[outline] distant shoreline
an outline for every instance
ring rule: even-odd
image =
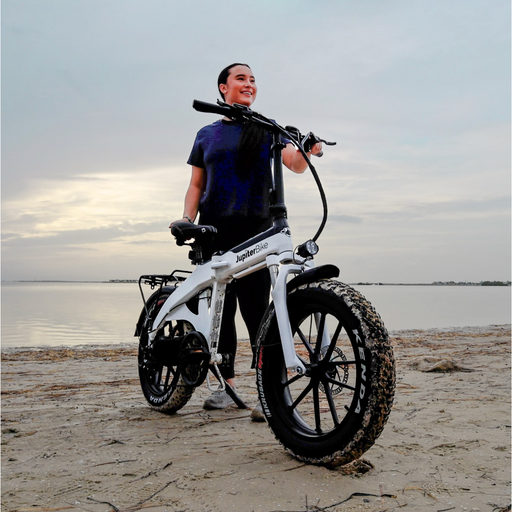
[[[444,282],[422,283],[380,283],[367,282],[347,283],[352,286],[442,286],[446,287],[453,286],[492,286],[511,287],[511,281],[483,281],[481,282]],[[93,284],[117,284],[122,283],[133,284],[137,284],[139,280],[131,279],[114,279],[112,280],[2,280],[1,283],[60,283]]]

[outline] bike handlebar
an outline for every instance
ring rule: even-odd
[[[289,126],[283,128],[274,121],[252,110],[246,106],[238,104],[230,105],[219,100],[216,104],[209,103],[197,100],[193,100],[193,108],[199,112],[220,114],[233,120],[243,120],[256,123],[265,126],[268,131],[282,134],[294,144],[301,153],[306,161],[311,171],[318,188],[322,201],[324,213],[322,221],[320,226],[312,240],[315,242],[319,237],[326,223],[327,217],[327,203],[324,191],[318,175],[307,154],[315,143],[320,142],[330,146],[337,144],[334,142],[328,142],[317,137],[311,131],[305,137],[296,128]],[[322,152],[317,156],[322,156]]]
[[[280,132],[295,145],[309,153],[313,145],[319,142],[329,146],[335,145],[335,142],[329,142],[316,136],[311,131],[306,135],[301,134],[297,128],[289,126],[283,128],[273,121],[243,105],[237,104],[230,105],[220,101],[216,104],[209,103],[197,100],[193,100],[193,108],[198,112],[219,114],[234,120],[239,119],[248,120],[260,124],[265,125],[268,130]],[[316,155],[320,157],[323,153]]]
[[[193,108],[198,111],[205,113],[213,113],[230,117],[232,116],[232,109],[228,106],[213,104],[197,100],[193,100]]]

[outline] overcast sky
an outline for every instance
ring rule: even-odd
[[[216,76],[230,62],[248,62],[260,87],[254,108],[286,125],[290,124],[338,143],[314,162],[326,188],[331,213],[320,243],[318,262],[339,265],[342,281],[406,282],[509,280],[510,272],[510,0],[260,0],[253,2],[218,0],[2,0],[2,279],[135,279],[142,273],[167,273],[176,268],[189,268],[186,249],[175,247],[167,225],[182,215],[183,198],[191,175],[187,161],[196,132],[216,116],[194,112],[192,100],[217,101]],[[314,235],[321,218],[321,203],[311,175],[287,173],[285,190],[295,244]]]

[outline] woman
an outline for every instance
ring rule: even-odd
[[[183,219],[193,223],[199,212],[200,218],[199,223],[216,226],[218,232],[215,239],[207,250],[210,256],[215,251],[228,250],[270,227],[272,223],[269,211],[272,182],[270,162],[271,156],[271,138],[267,132],[253,123],[242,124],[225,118],[205,127],[198,132],[188,163],[192,166],[192,176],[185,198]],[[270,281],[267,269],[263,269],[229,285],[227,290],[219,341],[219,352],[232,354],[232,364],[220,369],[225,380],[234,388],[234,361],[237,343],[235,323],[236,303],[237,297],[242,316],[247,326],[251,344],[254,351],[258,327],[269,302]],[[223,100],[230,105],[236,103],[250,107],[256,99],[257,87],[253,73],[247,64],[235,63],[223,69],[218,78],[218,90]],[[282,152],[283,164],[295,173],[303,173],[308,166],[300,152],[289,142]],[[218,390],[203,403],[205,409],[222,409],[234,403],[226,392]],[[321,143],[312,147],[312,155],[321,151]],[[252,419],[264,419],[257,410]]]

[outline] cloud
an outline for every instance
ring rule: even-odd
[[[387,263],[385,273],[396,275],[405,267],[422,275],[460,270],[456,255],[467,252],[474,239],[485,241],[487,251],[503,254],[493,265],[503,273],[497,279],[507,279],[511,270],[502,241],[509,237],[510,143],[510,4],[501,0],[403,1],[352,3],[324,0],[312,6],[303,0],[241,4],[229,0],[181,2],[162,0],[41,0],[5,0],[2,5],[2,225],[5,254],[11,254],[18,243],[31,265],[24,265],[21,257],[3,260],[4,278],[36,270],[57,279],[60,271],[79,275],[91,261],[118,259],[126,272],[139,267],[138,258],[154,258],[155,265],[167,266],[162,251],[169,222],[182,214],[183,200],[190,174],[186,161],[197,129],[216,118],[191,110],[192,99],[215,101],[217,72],[231,61],[250,62],[260,88],[255,107],[284,125],[291,124],[339,143],[315,163],[326,189],[331,216],[323,238],[326,253],[338,257],[342,252],[337,243],[354,256],[351,272],[366,281],[365,273],[378,272],[383,253],[395,253],[397,247],[411,258],[410,265]],[[311,176],[286,174],[286,194],[293,233],[300,239],[314,234],[323,210]],[[479,248],[473,261],[475,274],[486,272],[488,259]],[[453,252],[443,260],[432,257],[440,241]],[[118,272],[114,265],[96,265],[97,272]],[[183,256],[170,243],[169,258]],[[66,262],[71,252],[77,265]]]
[[[112,242],[145,243],[140,240],[140,235],[146,235],[155,234],[159,236],[164,233],[168,223],[164,221],[156,221],[154,222],[137,222],[139,223],[128,222],[96,228],[67,230],[61,231],[57,233],[43,234],[36,233],[31,236],[20,236],[12,233],[4,239],[6,249],[11,248],[21,248],[26,247],[34,249],[43,246],[91,245]],[[130,240],[135,236],[138,240]],[[146,242],[151,239],[146,238]]]

